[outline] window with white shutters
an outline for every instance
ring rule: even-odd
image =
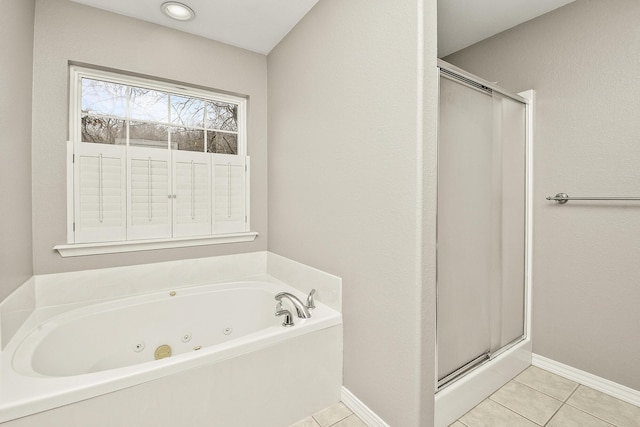
[[[171,178],[169,174],[171,168],[168,150],[158,150],[135,147],[129,147],[128,154],[128,213],[127,234],[129,239],[168,238],[172,237],[171,196]]]
[[[245,221],[246,210],[245,197],[242,191],[246,184],[246,179],[248,166],[245,157],[219,154],[213,156],[213,171],[214,191],[213,195],[214,207],[214,213],[213,224],[215,232],[222,233],[237,230]]]
[[[174,182],[174,236],[178,237],[211,234],[212,227],[211,218],[212,203],[211,196],[211,155],[191,152],[175,152],[173,164]]]
[[[75,229],[76,239],[80,242],[94,242],[122,240],[126,238],[125,227],[126,220],[125,215],[125,196],[126,192],[125,183],[125,147],[112,146],[100,144],[90,145],[83,144],[76,153],[75,166],[76,183],[75,200]]]
[[[246,98],[137,77],[80,67],[71,66],[71,76],[69,148],[72,152],[69,176],[69,220],[68,245],[114,242],[173,240],[227,235],[249,233],[249,159],[246,148]]]

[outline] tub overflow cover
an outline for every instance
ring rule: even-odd
[[[170,346],[168,345],[162,345],[156,348],[154,355],[156,360],[162,359],[168,357],[172,356],[172,350]]]

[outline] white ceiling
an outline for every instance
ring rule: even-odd
[[[575,0],[438,0],[438,56],[443,57],[543,14],[569,3]]]
[[[184,31],[267,55],[319,0],[181,0],[195,11],[196,17],[193,21],[181,22],[170,19],[161,12],[160,6],[165,0],[71,0],[73,1]],[[575,0],[438,0],[438,56],[442,57],[571,2]]]
[[[263,54],[268,54],[319,0],[178,0],[192,8],[196,14],[195,20],[185,22],[175,21],[162,13],[160,7],[166,0],[71,0],[76,2],[125,15],[198,35]]]

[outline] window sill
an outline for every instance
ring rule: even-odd
[[[177,248],[219,244],[232,243],[249,242],[254,240],[258,234],[257,232],[243,232],[237,233],[182,238],[126,241],[55,245],[53,249],[58,251],[62,258],[90,255],[131,252],[140,251],[173,248]]]

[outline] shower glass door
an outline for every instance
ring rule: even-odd
[[[525,105],[468,80],[461,80],[443,73],[440,79],[440,97],[438,149],[437,271],[437,341],[438,385],[443,386],[489,358],[504,347],[522,339],[524,330],[525,192]]]

